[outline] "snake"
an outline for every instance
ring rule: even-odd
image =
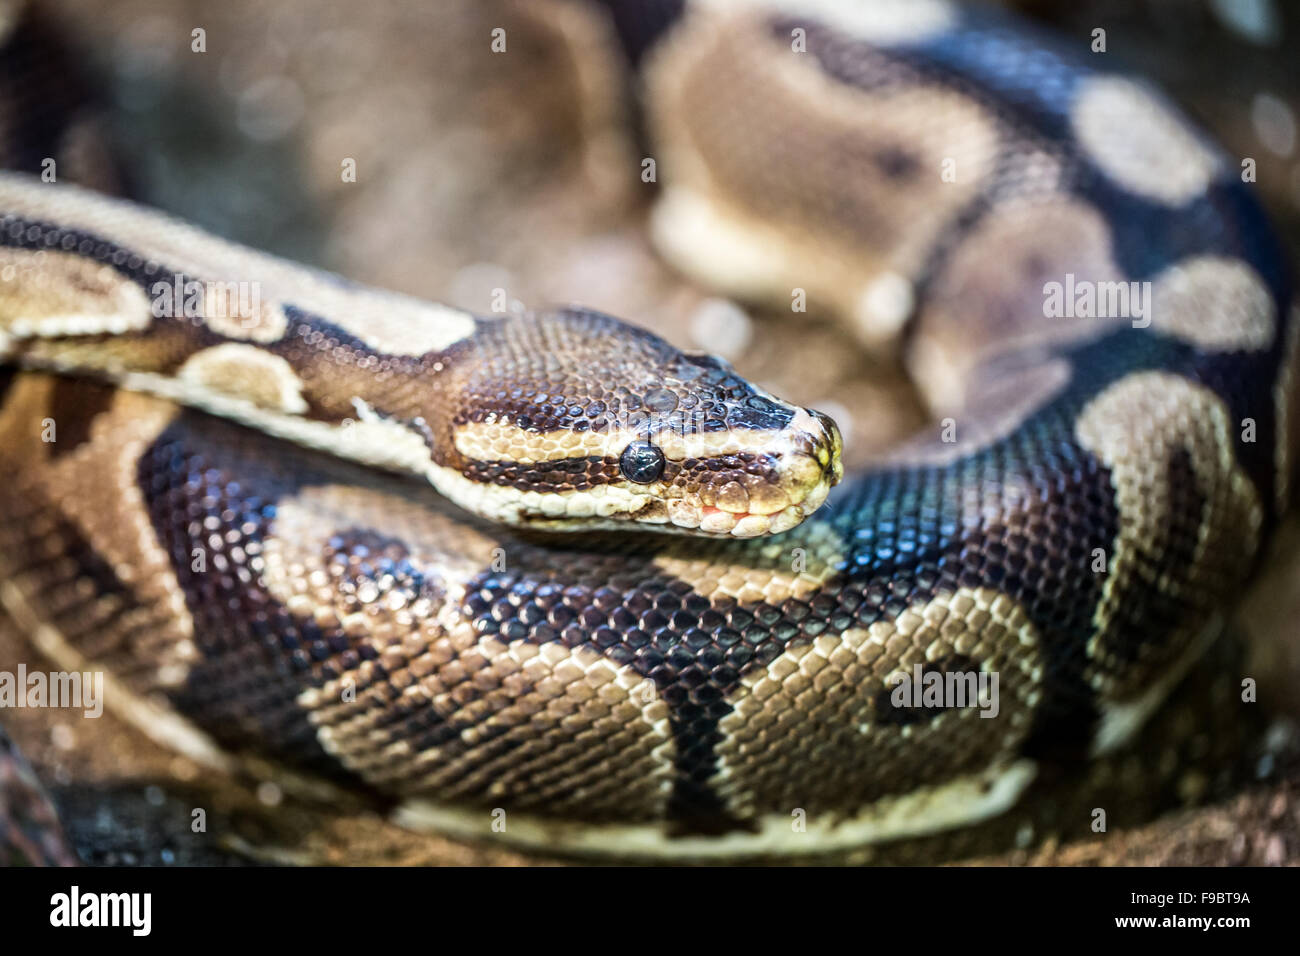
[[[407,825],[567,854],[685,860],[801,856],[969,826],[1014,807],[1045,759],[1111,753],[1129,743],[1218,632],[1291,497],[1297,436],[1297,308],[1286,257],[1240,167],[1156,90],[1078,44],[994,10],[939,0],[607,0],[599,14],[626,67],[660,177],[649,229],[664,259],[691,280],[739,300],[789,308],[795,294],[841,320],[867,348],[902,353],[933,414],[933,425],[847,476],[836,423],[747,382],[723,359],[682,350],[637,325],[576,305],[483,315],[371,288],[222,240],[151,208],[39,175],[38,150],[0,178],[0,604],[57,667],[103,672],[107,706],[182,753],[225,766],[249,756],[304,781],[375,796]],[[968,678],[997,678],[993,709],[896,694],[902,685],[957,687]]]

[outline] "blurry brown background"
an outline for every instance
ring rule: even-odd
[[[640,156],[606,25],[579,0],[444,0],[433,3],[230,0],[221,4],[165,0],[53,0],[42,5],[86,56],[104,95],[112,138],[135,195],[225,236],[375,284],[485,312],[498,286],[525,305],[577,300],[646,325],[684,346],[723,353],[748,377],[797,402],[830,411],[845,427],[848,462],[858,464],[924,422],[924,413],[897,368],[869,360],[823,316],[796,323],[717,299],[683,282],[653,257],[642,224],[655,187],[640,182]],[[973,858],[1005,862],[1278,863],[1300,860],[1300,535],[1291,532],[1238,628],[1243,643],[1208,661],[1154,727],[1147,745],[1090,770],[1090,789],[1067,777],[1034,787],[1043,813],[1021,808],[977,832],[865,852],[853,861],[902,862]],[[523,856],[401,832],[368,808],[340,808],[292,799],[265,785],[219,779],[145,742],[112,717],[86,722],[47,712],[19,712],[5,723],[51,787],[80,854],[90,862],[527,862]],[[1233,153],[1258,161],[1258,189],[1295,248],[1300,248],[1300,21],[1294,4],[1273,0],[1029,0],[1010,4],[1088,44],[1093,28],[1106,28],[1110,57],[1157,80]],[[1215,707],[1241,712],[1232,700],[1242,673],[1261,679],[1260,715],[1221,727]],[[1114,806],[1108,836],[1055,825],[1077,807]],[[208,808],[208,834],[189,833],[190,808]],[[508,54],[489,53],[490,31],[507,31]],[[0,633],[0,660],[17,653],[14,635]],[[206,53],[190,52],[192,29],[206,30]],[[357,182],[340,180],[343,159],[356,159]]]

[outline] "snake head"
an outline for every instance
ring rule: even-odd
[[[443,393],[453,408],[445,435],[455,453],[446,460],[460,478],[434,483],[463,505],[497,521],[549,530],[585,530],[633,525],[697,534],[748,537],[790,530],[821,505],[842,474],[840,434],[830,417],[786,403],[742,379],[722,358],[681,351],[654,334],[594,311],[569,308],[486,321],[452,364],[457,382]]]

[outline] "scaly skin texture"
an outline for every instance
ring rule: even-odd
[[[172,398],[364,463],[416,473],[468,510],[503,523],[563,532],[639,524],[661,529],[750,537],[787,530],[820,506],[842,473],[840,436],[829,418],[781,401],[744,381],[716,357],[684,354],[653,334],[590,310],[572,308],[489,318],[358,287],[217,240],[132,206],[60,188],[55,195],[28,177],[10,176],[0,181],[0,206],[5,210],[0,345],[14,364],[89,375]],[[629,453],[651,456],[634,469]]]
[[[671,170],[658,229],[673,259],[749,295],[789,289],[797,280],[850,315],[868,341],[886,332],[903,288],[915,298],[935,401],[961,401],[954,441],[914,442],[888,467],[854,478],[828,507],[783,536],[743,543],[628,536],[539,539],[468,520],[431,493],[155,399],[34,373],[10,376],[0,415],[6,485],[0,558],[6,611],[45,631],[63,660],[99,662],[115,675],[120,699],[161,704],[230,752],[251,751],[403,802],[403,819],[487,835],[503,809],[508,839],[574,851],[693,856],[811,852],[956,825],[1005,808],[1029,781],[1036,756],[1114,747],[1131,733],[1181,674],[1246,576],[1285,498],[1295,416],[1289,372],[1295,327],[1290,284],[1264,221],[1233,169],[1142,87],[1073,65],[1065,54],[998,21],[957,17],[849,23],[792,8],[779,14],[701,12],[642,28],[648,111]],[[1045,319],[1042,286],[1069,273],[1083,281],[1150,281],[1150,318]],[[895,703],[892,677],[921,672],[998,674],[998,715]],[[710,264],[692,244],[712,229],[731,258]],[[761,221],[790,239],[787,247],[739,241]],[[791,27],[806,25],[810,52],[791,56]],[[57,422],[58,441],[41,441],[43,419]],[[954,158],[955,181],[934,174]],[[1106,140],[1119,127],[1137,142]]]

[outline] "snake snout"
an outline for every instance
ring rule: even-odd
[[[779,457],[780,492],[791,504],[768,530],[774,532],[785,530],[800,522],[823,504],[830,490],[843,476],[843,468],[841,460],[842,442],[838,428],[829,416],[812,410],[798,409],[784,430],[785,450]]]
[[[809,414],[820,426],[822,434],[815,442],[816,446],[814,455],[823,466],[830,485],[836,484],[843,478],[843,468],[842,457],[843,445],[841,433],[834,420],[824,413],[814,410],[809,410]]]
[[[802,408],[792,421],[790,427],[795,434],[795,452],[810,459],[809,465],[804,466],[804,480],[811,484],[824,484],[828,490],[843,478],[842,451],[843,447],[841,434],[833,419],[821,412]],[[811,473],[813,463],[816,467],[816,475]]]

